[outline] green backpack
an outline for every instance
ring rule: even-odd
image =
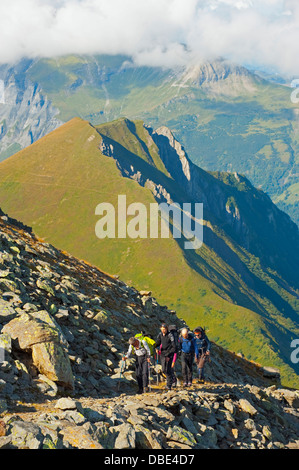
[[[135,339],[136,338],[140,340],[144,340],[148,345],[151,353],[151,356],[153,356],[155,351],[154,344],[155,346],[156,341],[148,336],[142,333],[139,333],[135,335]]]

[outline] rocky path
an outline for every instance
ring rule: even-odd
[[[284,389],[278,389],[274,386],[264,389],[255,386],[228,384],[196,384],[189,388],[179,388],[169,391],[153,386],[152,391],[141,395],[123,393],[115,397],[95,398],[87,397],[75,398],[67,397],[35,403],[20,403],[11,404],[2,420],[5,435],[0,438],[0,447],[9,448],[64,448],[141,449],[212,449],[239,448],[254,449],[259,448],[276,449],[299,448],[299,396],[296,392]]]

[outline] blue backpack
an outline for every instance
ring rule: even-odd
[[[194,343],[193,344],[194,339],[193,334],[192,336],[189,332],[188,337],[189,338],[184,338],[181,336],[180,335],[179,341],[181,346],[181,350],[185,353],[188,354],[193,353],[195,352]]]

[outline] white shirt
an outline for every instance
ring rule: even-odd
[[[126,356],[128,358],[131,356],[132,352],[135,352],[136,356],[140,356],[147,355],[149,358],[151,355],[151,353],[148,345],[145,340],[140,340],[136,338],[139,344],[137,349],[134,346],[130,345]]]

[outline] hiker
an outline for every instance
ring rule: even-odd
[[[177,378],[175,372],[175,365],[178,354],[180,349],[179,342],[179,333],[177,329],[176,325],[169,325],[169,332],[173,335],[176,349],[176,351],[174,354],[172,371],[173,373],[173,378],[172,387],[176,387],[177,383]]]
[[[151,352],[149,347],[147,343],[144,339],[139,339],[135,337],[131,337],[129,340],[129,348],[127,354],[123,357],[123,361],[129,358],[133,352],[136,357],[136,362],[135,366],[136,376],[138,387],[138,395],[149,391],[149,371]]]
[[[198,358],[199,353],[195,339],[193,335],[189,332],[187,328],[183,328],[179,340],[181,351],[182,374],[183,376],[184,386],[191,386],[193,378],[193,370],[194,357]]]
[[[198,379],[199,383],[204,383],[205,381],[204,371],[204,367],[206,360],[210,358],[210,350],[211,344],[202,327],[196,327],[193,331],[195,338],[199,354],[197,361],[198,375]]]
[[[161,357],[162,372],[166,375],[166,388],[170,391],[174,383],[176,383],[176,378],[174,372],[175,358],[176,348],[174,339],[173,334],[169,332],[168,325],[164,323],[162,323],[158,337],[155,345],[156,351]]]

